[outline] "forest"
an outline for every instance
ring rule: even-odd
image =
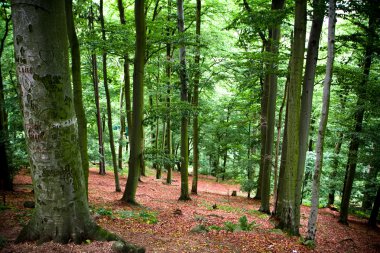
[[[50,0],[0,0],[0,252],[345,252],[380,252],[379,212],[380,198],[380,0],[187,0]]]

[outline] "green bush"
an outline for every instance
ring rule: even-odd
[[[103,208],[98,208],[96,211],[96,213],[103,216],[107,216],[111,217],[113,215],[112,210],[107,209]]]

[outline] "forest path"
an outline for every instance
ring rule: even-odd
[[[104,177],[98,174],[96,168],[90,170],[89,185],[89,198],[91,210],[98,224],[119,235],[133,243],[146,247],[147,252],[288,252],[292,253],[307,252],[380,252],[380,230],[370,230],[365,225],[366,221],[350,216],[350,226],[341,225],[337,221],[338,213],[327,209],[320,209],[320,214],[318,219],[317,248],[311,250],[300,244],[298,237],[290,237],[275,229],[269,216],[258,212],[259,201],[247,199],[242,192],[236,197],[230,197],[233,190],[239,191],[239,186],[234,184],[217,183],[213,177],[201,176],[199,182],[198,195],[191,195],[192,201],[182,202],[177,201],[180,194],[180,180],[178,171],[173,173],[173,185],[165,185],[165,173],[162,179],[156,180],[153,175],[143,177],[137,192],[137,200],[142,206],[132,207],[124,204],[120,201],[122,194],[115,192],[113,173],[109,172]],[[7,239],[14,240],[21,228],[20,224],[25,224],[32,211],[23,207],[23,201],[34,199],[30,190],[31,179],[27,173],[22,172],[15,178],[16,192],[7,194],[8,205],[12,208],[0,211],[0,236]],[[16,244],[11,243],[0,252],[112,252],[110,242],[91,242],[87,244],[77,245],[71,244],[61,245],[51,242],[38,246],[32,243]],[[246,216],[249,222],[255,222],[254,230],[247,232],[228,232],[224,230],[199,233],[191,232],[197,225],[225,227],[225,222],[237,223],[241,216]],[[301,234],[305,236],[309,208],[302,206],[301,211]],[[121,185],[123,191],[126,181],[125,176],[121,176]],[[188,183],[191,184],[191,176]]]

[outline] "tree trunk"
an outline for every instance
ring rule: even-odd
[[[335,49],[335,31],[336,17],[335,10],[336,0],[329,0],[329,12],[328,35],[328,51],[326,67],[326,74],[324,82],[323,94],[323,98],[320,122],[318,132],[318,136],[316,148],[316,155],[315,168],[313,177],[312,192],[312,204],[309,217],[308,224],[308,230],[306,239],[314,241],[316,234],[317,220],[319,204],[319,197],[320,179],[322,171],[323,165],[323,148],[326,129],[328,118],[330,99],[330,89],[332,80]]]
[[[172,165],[171,161],[172,157],[172,149],[171,126],[171,111],[170,113],[171,107],[171,71],[172,73],[171,66],[171,43],[167,41],[166,46],[166,67],[165,65],[166,71],[167,84],[166,107],[167,112],[166,115],[166,141],[165,154],[167,158],[170,162],[165,162],[165,169],[167,170],[167,174],[166,183],[171,185],[172,181]],[[171,0],[168,0],[168,8],[167,21],[168,23],[166,29],[166,34],[168,41],[170,34],[170,29],[169,25],[171,14]]]
[[[99,88],[98,69],[96,55],[94,51],[91,52],[92,75],[93,82],[94,88],[94,95],[96,108],[97,128],[98,132],[99,158],[99,174],[104,175],[106,174],[105,167],[104,147],[103,138],[103,129],[101,116],[100,111],[99,92]],[[89,27],[92,32],[94,29],[94,15],[93,10],[91,5],[90,9],[89,22]]]
[[[302,90],[300,120],[299,143],[299,153],[296,192],[296,197],[297,203],[302,203],[303,193],[301,188],[305,182],[304,178],[306,155],[308,148],[308,139],[311,120],[312,103],[317,61],[318,61],[319,45],[325,10],[326,6],[324,2],[326,0],[313,0],[313,20],[308,43],[307,54],[304,78]],[[295,221],[301,220],[298,216]],[[297,216],[301,215],[298,211]]]
[[[5,26],[4,33],[1,39],[0,50],[0,158],[1,156],[0,163],[0,190],[5,190],[9,191],[13,190],[12,173],[11,168],[9,162],[7,151],[8,141],[8,134],[7,115],[5,105],[5,101],[3,77],[2,72],[2,63],[1,65],[2,56],[5,45],[5,41],[8,35],[10,22],[11,20],[11,16],[8,16],[4,7]]]
[[[380,185],[377,191],[376,197],[373,205],[370,217],[368,223],[369,226],[372,227],[376,228],[377,226],[377,219],[379,211],[380,205]]]
[[[344,224],[348,224],[348,214],[349,204],[357,163],[358,154],[360,141],[359,136],[362,131],[362,125],[365,111],[366,89],[371,67],[373,54],[373,47],[375,32],[376,24],[375,20],[375,16],[372,11],[369,13],[373,14],[369,16],[368,33],[366,46],[365,50],[363,72],[363,79],[361,83],[358,88],[357,100],[355,116],[355,124],[354,131],[351,136],[349,147],[347,165],[347,170],[342,199],[341,204],[341,210],[340,214],[339,221]],[[372,5],[370,2],[370,6]]]
[[[129,56],[127,52],[123,55],[124,65],[123,63],[124,81],[124,87],[125,107],[127,122],[127,127],[125,131],[126,138],[129,138],[131,132],[132,126],[132,115],[131,104],[130,83],[130,77],[129,60]],[[118,0],[118,7],[120,19],[120,23],[125,26],[126,24],[125,14],[124,9],[123,2],[122,0]],[[128,143],[126,143],[126,152],[128,155]]]
[[[286,165],[284,173],[284,189],[280,222],[279,226],[286,231],[293,235],[299,235],[299,222],[296,220],[299,207],[299,202],[296,198],[297,194],[296,192],[297,176],[299,152],[299,138],[300,100],[302,77],[305,44],[306,24],[306,0],[296,0],[295,10],[294,39],[294,45],[292,49],[289,89],[288,103],[287,134],[286,147],[287,151],[286,156]]]
[[[18,78],[21,86],[24,124],[30,159],[36,206],[32,217],[27,226],[22,229],[17,241],[34,240],[41,242],[52,240],[56,242],[66,243],[72,241],[79,243],[87,239],[99,239],[114,240],[119,238],[103,230],[94,223],[90,217],[87,199],[78,138],[77,119],[75,113],[69,71],[67,33],[65,19],[65,1],[60,1],[37,3],[33,1],[25,1],[13,0],[12,5],[12,13],[14,28],[14,44]]]
[[[275,153],[274,175],[274,179],[273,198],[275,202],[276,203],[277,202],[278,182],[278,171],[279,153],[279,149],[281,134],[282,124],[283,110],[285,106],[287,97],[287,93],[288,81],[286,81],[284,89],[284,93],[283,98],[279,112],[278,118],[277,129],[277,135]],[[275,203],[274,208],[277,208]],[[274,212],[275,214],[275,209]]]
[[[275,115],[276,107],[277,85],[278,56],[278,48],[280,40],[280,34],[281,32],[280,27],[283,20],[276,20],[272,27],[270,27],[270,36],[267,51],[271,53],[274,60],[267,64],[267,71],[265,79],[266,85],[263,87],[268,89],[266,112],[264,112],[266,116],[266,130],[264,147],[264,157],[261,157],[263,166],[261,189],[261,202],[260,211],[266,213],[270,213],[270,183],[272,167],[272,156],[274,135]],[[272,6],[271,8],[274,13],[284,8],[285,0],[272,0]]]
[[[112,111],[110,97],[108,84],[107,65],[107,53],[105,49],[103,48],[102,58],[103,62],[103,79],[106,98],[107,110],[107,122],[109,134],[110,147],[111,151],[112,161],[114,171],[115,185],[115,191],[117,192],[121,192],[121,188],[120,187],[118,171],[116,154],[114,141],[112,121]],[[102,33],[102,37],[103,43],[106,43],[105,28],[104,22],[103,7],[103,0],[100,0],[100,20]]]
[[[378,164],[370,164],[369,167],[369,171],[367,177],[366,175],[366,180],[365,184],[364,189],[362,204],[362,208],[363,210],[367,210],[371,208],[371,204],[372,204],[375,198],[375,194],[377,185],[377,177],[379,170],[380,166],[376,165]]]
[[[136,45],[134,65],[133,84],[133,106],[132,123],[133,123],[130,140],[131,149],[130,152],[128,178],[122,200],[129,203],[136,204],[135,198],[141,165],[143,158],[143,120],[144,98],[144,62],[146,42],[146,36],[144,8],[144,0],[139,1],[135,1],[135,14],[136,36]]]
[[[82,86],[81,77],[81,63],[79,42],[77,36],[75,29],[74,23],[74,19],[72,9],[72,0],[67,0],[69,1],[65,1],[66,17],[66,21],[69,41],[70,45],[71,53],[72,60],[71,65],[73,88],[74,108],[76,113],[78,126],[78,131],[79,145],[81,154],[82,162],[82,167],[84,172],[86,192],[88,191],[89,160],[88,155],[87,148],[87,121],[83,104]]]
[[[199,126],[198,117],[199,95],[199,85],[201,73],[200,68],[200,51],[201,47],[200,43],[201,29],[201,0],[197,0],[196,11],[196,39],[195,66],[196,69],[194,79],[193,103],[194,108],[195,112],[193,116],[193,174],[192,187],[191,191],[193,194],[197,194],[198,184],[199,156]]]
[[[125,87],[122,86],[120,90],[119,104],[120,118],[120,128],[119,137],[118,156],[118,170],[122,171],[123,167],[123,144],[126,137],[125,135],[126,131],[125,119],[124,106],[124,93]]]
[[[181,101],[184,107],[188,105],[188,80],[186,66],[186,51],[184,39],[184,13],[183,0],[177,0],[177,10],[178,32],[180,37],[181,42],[179,46],[179,57],[180,63],[179,74],[181,86]],[[189,192],[188,187],[188,116],[188,109],[183,107],[182,111],[181,122],[181,194],[179,200],[185,201],[190,200]]]

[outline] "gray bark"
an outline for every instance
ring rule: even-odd
[[[323,97],[321,116],[318,132],[318,136],[316,148],[316,155],[315,168],[313,177],[312,192],[312,204],[308,222],[308,230],[307,239],[314,241],[316,234],[317,220],[319,204],[319,197],[320,179],[322,171],[323,163],[323,149],[325,134],[328,118],[330,99],[330,88],[332,80],[333,70],[334,57],[335,35],[335,25],[336,21],[335,12],[335,8],[336,0],[329,0],[329,12],[328,35],[328,51],[326,67],[326,75],[324,80]]]

